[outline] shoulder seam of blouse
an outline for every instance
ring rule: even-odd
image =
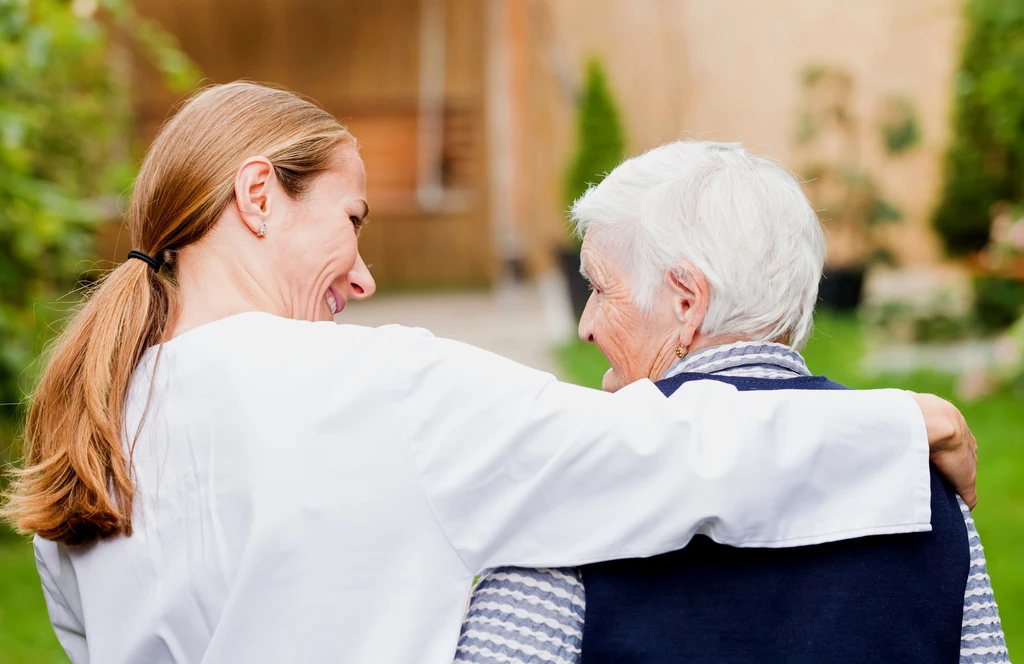
[[[476,574],[478,570],[473,569],[466,561],[462,554],[452,540],[444,524],[439,517],[430,496],[423,482],[423,473],[419,461],[419,457],[416,450],[410,442],[410,438],[405,424],[407,420],[405,416],[405,399],[403,395],[396,399],[403,415],[400,419],[402,423],[401,436],[407,450],[411,456],[416,479],[419,489],[434,520],[448,544],[465,569],[471,574]]]

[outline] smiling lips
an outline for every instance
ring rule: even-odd
[[[345,299],[341,296],[333,286],[329,286],[325,298],[332,314],[332,315],[336,315],[344,309],[346,303]]]

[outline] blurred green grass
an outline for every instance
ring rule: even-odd
[[[15,535],[0,525],[0,664],[43,664],[49,662],[66,662],[67,660],[50,627],[38,577],[36,573],[31,543],[25,538]]]
[[[962,402],[955,397],[953,377],[926,372],[869,379],[857,369],[865,350],[860,325],[855,318],[822,313],[817,318],[815,332],[804,353],[811,370],[851,387],[860,388],[894,387],[937,394],[956,403],[965,416],[980,445],[979,494],[980,502],[973,514],[985,548],[989,571],[1011,653],[1024,642],[1024,493],[1024,398],[1007,392],[995,394],[973,403]],[[608,363],[594,345],[577,342],[559,349],[559,359],[570,381],[598,388]]]

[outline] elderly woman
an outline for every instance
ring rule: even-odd
[[[721,546],[718,530],[711,528],[680,551],[656,557],[561,569],[500,568],[485,573],[472,595],[455,661],[488,664],[513,661],[525,664],[631,662],[941,662],[1006,661],[1006,650],[980,544],[968,508],[933,475],[932,532],[916,536],[888,536],[795,549],[760,551]],[[841,387],[811,374],[798,351],[808,338],[826,249],[817,217],[793,177],[771,161],[751,155],[736,145],[680,140],[624,162],[574,204],[573,215],[585,239],[580,257],[593,292],[579,325],[580,339],[597,344],[612,366],[604,376],[604,390],[613,391],[648,378],[668,394],[699,379],[713,379],[741,390],[827,390]],[[824,484],[790,499],[811,502]],[[742,492],[746,500],[759,501],[758,488]]]
[[[358,253],[358,236],[368,214],[365,171],[352,136],[327,112],[287,92],[239,83],[209,88],[191,99],[161,131],[141,167],[128,214],[133,251],[98,287],[62,334],[46,365],[25,426],[29,450],[4,512],[25,532],[36,532],[37,563],[53,627],[73,662],[451,662],[470,581],[483,568],[512,564],[567,565],[675,549],[699,529],[712,529],[732,545],[780,546],[799,541],[833,541],[857,534],[928,530],[928,437],[965,492],[973,488],[972,440],[956,410],[940,400],[893,391],[843,395],[738,394],[726,385],[694,386],[667,400],[649,381],[612,394],[576,387],[485,352],[400,326],[371,329],[334,324],[347,300],[371,297],[375,284]],[[813,489],[824,476],[828,494],[793,503],[793,496]],[[743,493],[753,487],[761,497],[753,504]]]

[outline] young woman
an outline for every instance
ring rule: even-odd
[[[28,417],[26,461],[4,511],[23,531],[35,533],[38,566],[54,629],[73,662],[323,661],[366,662],[451,662],[470,579],[483,568],[506,564],[560,566],[675,550],[698,530],[742,546],[778,546],[929,528],[928,450],[966,492],[973,489],[973,441],[956,409],[937,398],[892,391],[838,394],[740,394],[724,385],[696,384],[666,400],[649,380],[612,394],[575,387],[486,352],[411,329],[338,326],[331,319],[349,299],[371,297],[375,284],[359,256],[356,239],[367,214],[364,170],[353,139],[327,112],[286,92],[238,82],[201,91],[163,128],[142,166],[129,207],[132,258],[111,273],[78,313],[52,351]],[[831,487],[832,498],[792,501],[806,483]]]

